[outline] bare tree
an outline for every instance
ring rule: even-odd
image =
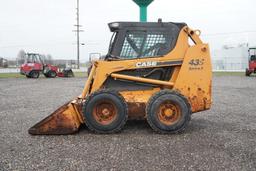
[[[48,64],[53,64],[53,58],[51,54],[48,54],[46,57],[45,63],[46,62]]]
[[[42,54],[41,56],[40,54],[40,57],[43,63],[46,64],[47,62],[46,55]]]
[[[17,60],[17,64],[20,65],[24,63],[26,59],[25,60],[26,56],[26,53],[22,48],[18,53],[16,60]]]

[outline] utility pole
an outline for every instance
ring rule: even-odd
[[[81,28],[79,27],[82,27],[82,25],[80,25],[79,16],[79,0],[77,0],[77,4],[76,13],[77,11],[76,15],[77,15],[76,21],[77,21],[76,25],[74,25],[76,28],[76,30],[72,30],[77,33],[77,69],[81,68],[80,67],[80,32],[84,31],[79,29]]]

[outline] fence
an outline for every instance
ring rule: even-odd
[[[0,68],[0,73],[19,73],[20,72],[20,68]],[[75,72],[87,72],[87,67],[80,67],[80,69],[71,69]]]
[[[248,67],[248,63],[226,63],[218,62],[214,61],[216,62],[212,62],[212,67],[213,71],[246,71],[244,70]]]

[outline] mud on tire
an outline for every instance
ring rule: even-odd
[[[191,109],[190,104],[189,104],[187,99],[182,95],[175,91],[169,90],[162,90],[152,95],[152,96],[149,100],[146,109],[147,116],[146,117],[148,122],[152,129],[159,133],[178,133],[183,131],[188,124],[191,118]]]
[[[89,129],[95,132],[100,133],[114,133],[119,131],[122,129],[126,122],[128,117],[128,109],[127,104],[124,99],[118,92],[111,90],[101,90],[93,93],[87,97],[85,102],[83,105],[83,114],[85,121],[85,123]]]

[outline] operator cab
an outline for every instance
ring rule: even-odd
[[[44,62],[42,61],[40,55],[38,54],[31,53],[27,53],[25,59],[26,59],[25,63],[40,63],[40,64]]]
[[[175,47],[179,34],[181,30],[187,24],[181,23],[161,22],[159,19],[159,22],[147,22],[143,23],[139,22],[117,22],[109,23],[110,30],[113,34],[111,40],[108,53],[105,59],[108,60],[115,59],[122,60],[126,60],[140,58],[153,57],[157,57],[165,55],[171,51]]]
[[[249,61],[256,61],[256,48],[249,48]]]
[[[252,47],[254,48],[249,48],[248,53],[249,51],[248,58],[248,68],[246,68],[245,76],[246,74],[246,76],[250,76],[252,73],[256,73],[256,47]]]

